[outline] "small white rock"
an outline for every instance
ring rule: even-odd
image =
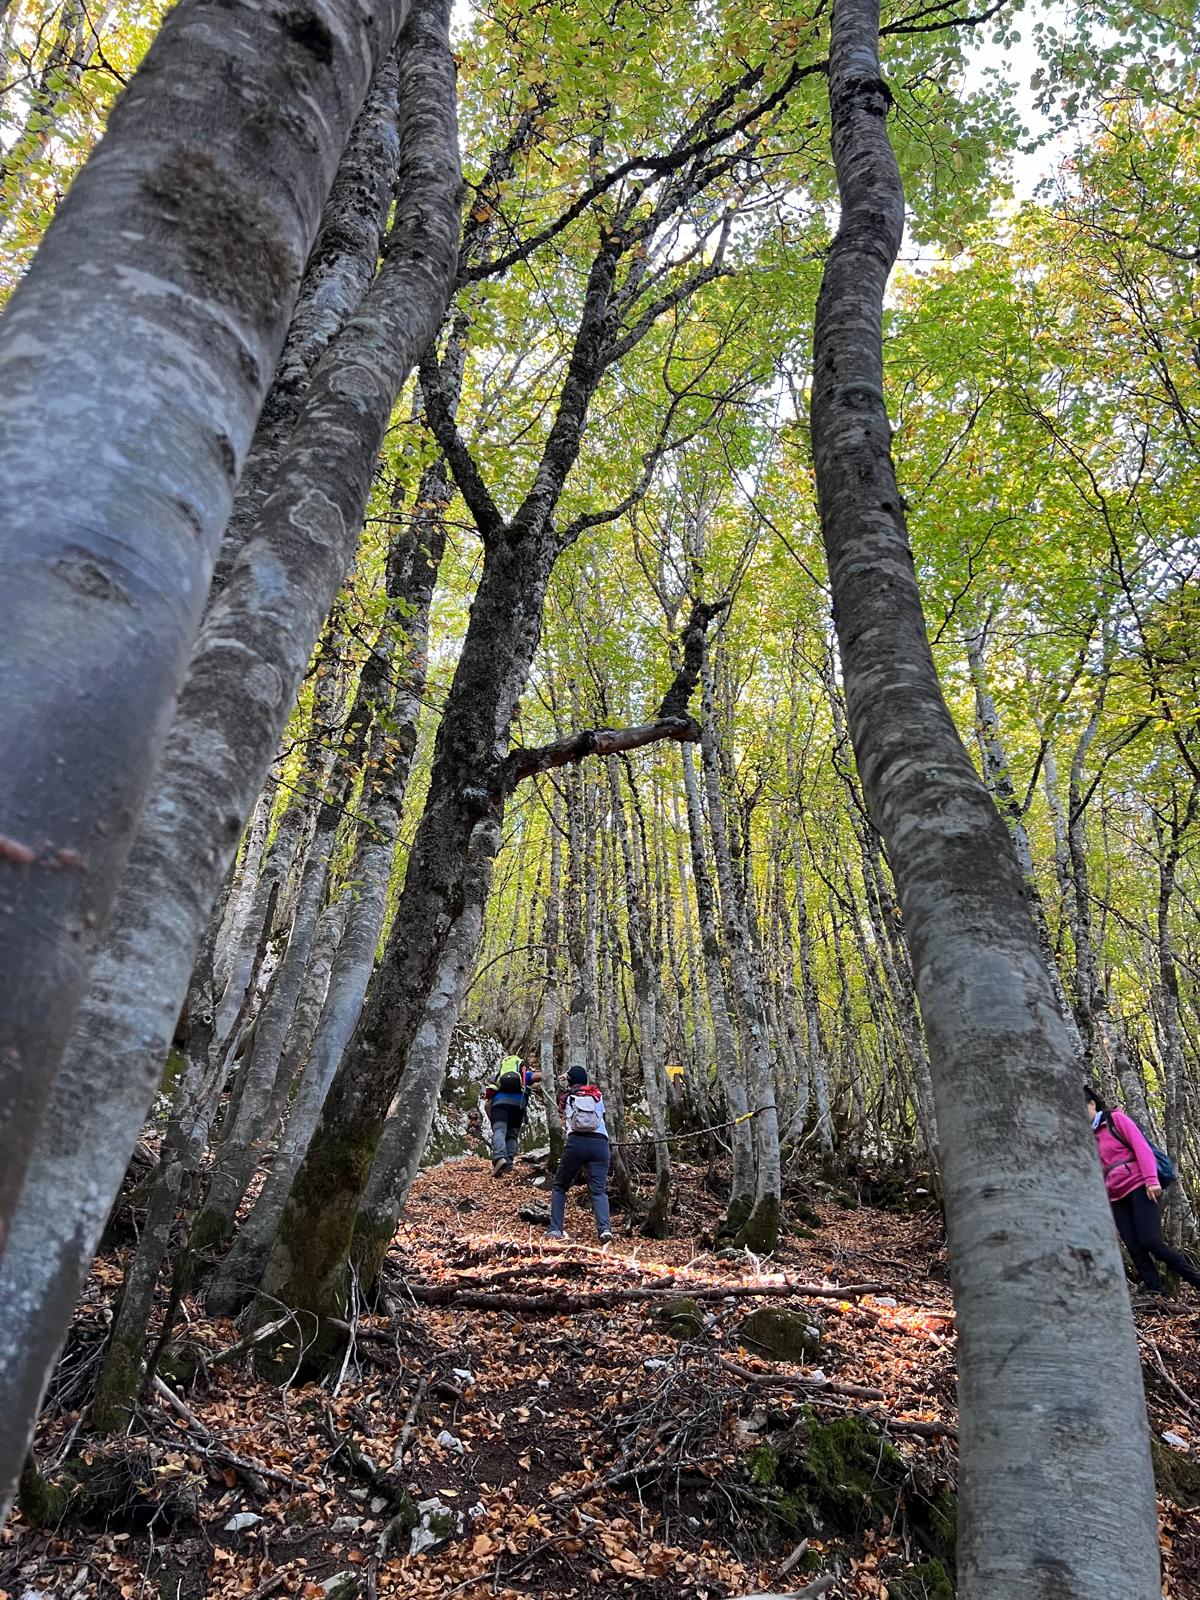
[[[465,1454],[465,1446],[462,1440],[453,1435],[447,1430],[443,1429],[436,1437],[436,1442],[443,1447],[461,1455]]]
[[[642,1363],[645,1370],[652,1371],[659,1370],[667,1367],[669,1364],[667,1360],[656,1358],[649,1358]]]
[[[373,1515],[378,1515],[386,1509],[389,1503],[386,1497],[381,1496],[377,1496],[371,1499],[369,1509]]]
[[[249,1512],[241,1512],[232,1516],[224,1526],[224,1531],[238,1533],[248,1530],[262,1521],[262,1516]]]
[[[333,1520],[329,1530],[333,1534],[344,1534],[358,1531],[362,1527],[364,1519],[358,1516],[342,1515]]]
[[[454,1368],[452,1372],[453,1377],[463,1384],[474,1384],[475,1380],[474,1374],[470,1369],[462,1368]]]
[[[1162,1439],[1173,1448],[1186,1450],[1189,1447],[1187,1441],[1174,1431],[1166,1430],[1161,1433]]]
[[[899,1305],[895,1298],[888,1296],[876,1296],[874,1299],[874,1304],[889,1308],[895,1308]]]
[[[551,1385],[549,1379],[545,1377],[542,1377],[537,1380],[537,1388],[544,1390],[549,1389]]]

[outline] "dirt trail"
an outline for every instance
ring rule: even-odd
[[[448,1163],[421,1177],[386,1268],[382,1304],[354,1318],[355,1342],[337,1385],[280,1390],[258,1382],[245,1362],[211,1364],[240,1337],[236,1326],[193,1310],[181,1357],[200,1358],[200,1378],[183,1394],[186,1359],[165,1374],[183,1409],[161,1392],[140,1434],[88,1453],[130,1465],[130,1490],[107,1531],[36,1532],[15,1518],[0,1548],[0,1594],[147,1597],[385,1596],[518,1595],[733,1596],[770,1588],[878,1600],[945,1600],[946,1523],[955,1482],[953,1325],[938,1218],[818,1206],[820,1224],[765,1263],[709,1250],[720,1208],[684,1167],[673,1239],[596,1245],[583,1191],[570,1199],[567,1243],[552,1242],[516,1212],[546,1204],[530,1170],[496,1181],[483,1160]],[[1184,1440],[1181,1463],[1200,1457],[1200,1411],[1169,1385],[1191,1395],[1197,1317],[1153,1318],[1142,1327],[1151,1369],[1161,1357],[1168,1374],[1148,1381],[1155,1426]],[[41,1460],[52,1465],[78,1416],[70,1404],[99,1352],[102,1304],[117,1264],[100,1261],[77,1321],[56,1413],[38,1441]],[[1200,1595],[1198,1514],[1165,1507],[1171,1595]],[[797,1361],[765,1360],[745,1321],[770,1310],[819,1332]],[[849,1285],[878,1285],[872,1294],[837,1295]]]

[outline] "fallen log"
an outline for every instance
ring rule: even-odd
[[[853,1398],[873,1400],[885,1400],[884,1390],[863,1385],[839,1383],[825,1378],[814,1378],[801,1375],[776,1373],[758,1373],[725,1358],[720,1358],[720,1366],[743,1380],[758,1386],[802,1387],[806,1389]]]
[[[797,1283],[763,1283],[693,1284],[678,1278],[663,1286],[634,1286],[591,1291],[527,1295],[462,1287],[452,1282],[407,1282],[404,1287],[413,1300],[428,1305],[454,1305],[472,1309],[515,1312],[531,1315],[567,1313],[629,1303],[663,1301],[686,1297],[698,1300],[787,1296],[844,1300],[883,1292],[883,1286],[876,1283],[836,1286]]]

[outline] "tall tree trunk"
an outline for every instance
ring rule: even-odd
[[[124,951],[105,946],[116,1012],[100,1007],[89,1051],[44,1143],[37,1194],[31,1195],[25,1244],[12,1262],[12,1241],[0,1267],[0,1481],[15,1485],[43,1388],[151,1097],[213,899],[270,762],[321,624],[350,563],[382,438],[401,382],[441,321],[456,259],[459,193],[454,69],[441,0],[421,0],[407,28],[402,70],[402,165],[392,249],[362,306],[323,357],[259,528],[239,555],[228,585],[209,612],[142,831],[140,873],[127,875],[140,897]],[[185,4],[170,15],[168,27],[193,8]],[[291,172],[291,157],[280,156],[280,172]],[[56,769],[55,789],[72,783]]]
[[[328,941],[344,919],[335,904],[321,913],[320,903],[327,881],[332,834],[319,829],[309,860],[288,947],[269,998],[255,1028],[250,1060],[243,1069],[245,1086],[238,1103],[235,1123],[220,1143],[204,1200],[189,1237],[188,1248],[205,1257],[218,1248],[233,1224],[237,1210],[280,1120],[302,1051],[306,1049],[316,1018],[299,1012],[306,988],[320,1008],[335,952]]]
[[[219,1000],[219,1035],[223,1042],[244,995],[246,977],[263,933],[263,920],[268,900],[277,904],[276,922],[282,944],[293,921],[295,896],[286,892],[288,884],[295,884],[297,895],[306,865],[305,841],[318,817],[339,745],[335,730],[340,730],[345,708],[345,689],[341,658],[345,629],[330,622],[325,628],[318,648],[315,681],[303,758],[295,775],[256,880],[240,933],[225,955],[226,987]],[[243,1070],[239,1098],[246,1078]]]
[[[760,1253],[772,1252],[778,1241],[782,1217],[782,1186],[779,1145],[779,1130],[765,1014],[753,971],[743,884],[735,875],[728,845],[713,714],[713,676],[707,670],[704,676],[704,712],[701,749],[710,827],[725,935],[725,951],[737,996],[747,1057],[747,1089],[752,1105],[756,1170],[753,1208],[736,1236],[737,1243]]]
[[[316,362],[362,301],[375,276],[400,161],[398,124],[400,83],[399,55],[394,51],[381,63],[347,145],[328,199],[275,376],[264,401],[213,575],[214,592],[223,588],[238,552],[255,528],[300,412]]]
[[[882,316],[885,285],[903,234],[904,198],[885,123],[891,96],[879,73],[877,0],[834,0],[829,75],[834,155],[843,215],[825,267],[816,316],[811,423],[819,500],[854,747],[867,801],[886,842],[903,906],[934,1076],[959,1342],[960,1456],[958,1593],[966,1600],[1011,1596],[1149,1600],[1159,1594],[1156,1510],[1140,1367],[1123,1273],[1089,1128],[1080,1111],[1077,1066],[1045,969],[1006,830],[956,733],[936,680],[893,466],[883,390]]]
[[[192,1232],[191,1248],[203,1253],[219,1245],[229,1229],[261,1153],[262,1142],[272,1137],[299,1061],[294,1049],[286,1051],[299,998],[306,978],[339,825],[357,779],[366,750],[373,707],[379,695],[378,679],[386,672],[385,658],[376,648],[368,658],[333,761],[312,753],[333,743],[329,730],[318,722],[319,708],[326,696],[315,695],[309,768],[325,788],[313,794],[318,806],[315,830],[304,863],[287,943],[269,995],[257,1020],[235,1107],[231,1107],[205,1200]]]
[[[799,953],[807,1054],[816,1105],[818,1134],[823,1149],[830,1153],[833,1148],[834,1134],[830,1102],[828,1054],[820,1014],[807,900],[802,840],[798,829],[793,832],[794,906],[799,936]],[[857,1088],[857,1074],[852,1074],[852,1083]]]
[[[681,755],[694,882],[696,892],[709,1008],[713,1026],[718,1083],[731,1117],[737,1119],[730,1131],[733,1160],[731,1191],[724,1224],[734,1234],[743,1226],[753,1209],[755,1172],[753,1129],[747,1117],[750,1108],[746,1084],[730,1016],[717,925],[715,897],[705,846],[700,796],[692,751],[684,746]]]
[[[260,8],[231,12],[216,0],[185,0],[170,12],[94,153],[73,183],[0,322],[0,553],[7,622],[0,636],[0,673],[8,707],[0,737],[0,1129],[7,1153],[0,1175],[0,1248],[87,979],[89,963],[108,919],[188,660],[241,464],[279,352],[336,165],[380,54],[388,51],[404,16],[404,0],[385,0],[369,13],[345,0],[316,0],[303,15]],[[46,439],[67,434],[92,471],[66,475]]]
[[[627,934],[637,1010],[637,1038],[639,1062],[654,1146],[655,1188],[642,1228],[649,1237],[662,1238],[668,1236],[671,1181],[671,1164],[667,1133],[667,1119],[665,1086],[658,1042],[656,973],[653,969],[641,889],[636,877],[628,825],[625,817],[617,758],[611,757],[608,762],[608,778],[612,823],[620,849],[624,879]]]
[[[550,872],[542,933],[545,946],[544,981],[539,1048],[540,1089],[547,1126],[550,1167],[556,1170],[565,1140],[557,1103],[556,1040],[558,1035],[561,1006],[560,962],[561,882],[561,806],[556,788],[552,793],[549,819],[550,835]]]
[[[232,1312],[257,1289],[294,1178],[315,1131],[328,1090],[358,1021],[385,919],[396,837],[418,741],[419,720],[426,684],[430,609],[446,539],[445,510],[450,494],[440,459],[423,472],[410,528],[390,546],[385,582],[389,611],[362,679],[371,699],[371,725],[355,852],[348,875],[353,895],[327,993],[298,1092],[266,1182],[207,1292],[207,1306],[217,1312]]]
[[[483,818],[473,832],[463,890],[463,906],[445,941],[424,1013],[411,1045],[395,1103],[382,1129],[355,1222],[351,1260],[364,1289],[374,1284],[424,1153],[444,1080],[451,1039],[479,947],[493,864],[500,842],[499,818]]]
[[[176,1085],[171,1113],[137,1246],[127,1263],[88,1419],[92,1431],[109,1434],[127,1427],[135,1409],[158,1279],[170,1249],[172,1232],[184,1189],[195,1179],[226,1076],[230,1052],[212,1053],[216,1030],[213,970],[216,928],[214,916],[197,962],[187,999],[185,1061]]]
[[[1093,928],[1083,792],[1084,774],[1087,756],[1099,730],[1102,695],[1097,701],[1075,747],[1069,773],[1066,827],[1066,847],[1071,895],[1071,924],[1075,958],[1074,990],[1075,1012],[1085,1047],[1085,1062],[1088,1070],[1100,1070],[1106,1059],[1103,1013],[1106,1006],[1106,998],[1099,974]]]
[[[272,768],[257,800],[245,833],[240,854],[236,862],[236,871],[217,942],[217,951],[214,969],[214,987],[217,997],[230,987],[231,963],[244,931],[251,909],[268,842],[269,826],[278,789],[278,774]]]

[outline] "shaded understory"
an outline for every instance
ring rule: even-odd
[[[822,1573],[837,1579],[828,1594],[866,1600],[947,1600],[954,1592],[953,1330],[938,1215],[852,1205],[857,1196],[823,1189],[786,1246],[766,1266],[719,1244],[720,1209],[692,1169],[680,1166],[670,1240],[620,1237],[608,1253],[593,1247],[585,1195],[571,1197],[566,1246],[549,1247],[535,1221],[546,1192],[528,1165],[511,1181],[493,1181],[483,1160],[453,1161],[422,1176],[385,1271],[380,1302],[362,1317],[339,1386],[277,1388],[256,1379],[245,1358],[221,1362],[241,1330],[190,1305],[190,1320],[161,1367],[169,1390],[143,1403],[137,1431],[116,1441],[70,1438],[101,1349],[103,1307],[120,1270],[115,1254],[98,1261],[38,1441],[44,1481],[27,1480],[26,1511],[14,1519],[0,1547],[0,1590],[84,1596],[331,1596],[493,1594],[627,1595],[646,1600],[798,1589]],[[1175,1435],[1158,1452],[1171,1593],[1200,1592],[1200,1420],[1158,1369],[1194,1392],[1196,1312],[1142,1322],[1155,1432]],[[877,1284],[877,1292],[840,1298],[779,1292],[789,1283]],[[907,1198],[871,1182],[867,1192],[893,1206]]]

